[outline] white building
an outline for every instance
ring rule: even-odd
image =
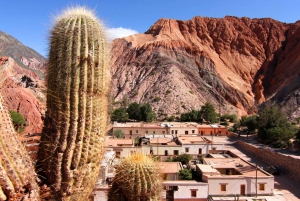
[[[198,182],[194,180],[178,180],[176,181],[165,181],[163,182],[164,190],[162,194],[162,200],[181,200],[206,201],[208,196],[208,183],[202,182]]]
[[[212,154],[211,156],[216,158],[204,158],[203,160],[204,164],[197,164],[196,167],[197,170],[201,176],[203,182],[207,182],[209,187],[208,190],[208,194],[212,196],[219,196],[238,195],[242,196],[265,195],[273,195],[274,191],[274,176],[273,176],[266,172],[239,158],[233,158],[227,155],[222,155],[218,154],[214,155]]]

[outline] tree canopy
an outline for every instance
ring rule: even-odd
[[[129,116],[129,119],[141,120],[141,115],[140,106],[141,108],[140,104],[136,103],[138,102],[134,102],[130,104],[127,109],[127,112]]]
[[[150,104],[149,103],[145,103],[147,104],[143,104],[140,108],[140,112],[141,118],[142,121],[151,122],[156,118],[156,116],[154,112],[153,113],[152,108]]]
[[[126,122],[128,119],[128,115],[125,110],[124,108],[118,108],[114,110],[111,117],[111,120],[114,121]]]
[[[199,110],[198,116],[199,122],[202,122],[204,120],[209,122],[210,123],[214,123],[218,122],[218,116],[213,105],[208,102],[206,103],[204,103],[206,104],[202,106],[200,112]]]
[[[171,160],[174,162],[181,162],[183,164],[187,165],[189,161],[193,159],[192,156],[191,156],[188,154],[183,154],[176,156]]]
[[[282,112],[279,107],[278,107],[274,105],[269,105],[271,106],[267,106],[262,110],[259,113],[257,120],[259,126],[258,133],[258,137],[266,143],[270,144],[270,143],[277,147],[284,147],[288,146],[289,140],[295,136],[299,129],[290,123],[287,118],[285,113]]]

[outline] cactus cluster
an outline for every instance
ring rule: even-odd
[[[116,168],[116,174],[113,180],[111,188],[108,195],[108,200],[111,201],[125,200],[132,201],[140,201],[161,200],[162,184],[162,176],[161,171],[156,162],[154,162],[152,158],[140,152],[135,152],[120,161]]]
[[[36,175],[30,158],[24,146],[18,139],[17,133],[15,131],[8,111],[5,107],[3,99],[0,93],[0,200],[39,200],[39,188],[36,182]]]
[[[50,51],[48,64],[47,91],[47,107],[40,147],[38,162],[47,182],[61,200],[86,200],[92,191],[98,176],[102,157],[104,136],[106,131],[107,117],[107,94],[108,88],[106,60],[106,43],[102,26],[100,22],[92,12],[82,7],[78,7],[67,10],[57,18],[54,26],[51,31],[50,42]]]

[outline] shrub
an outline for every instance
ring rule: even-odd
[[[183,180],[192,180],[192,174],[191,170],[187,169],[181,169],[183,170],[179,170],[179,174]]]
[[[114,132],[114,136],[117,138],[123,138],[124,137],[124,133],[120,130],[115,130]]]
[[[15,111],[11,110],[9,112],[14,126],[15,130],[20,133],[21,132],[24,130],[26,122],[22,114],[19,113]]]

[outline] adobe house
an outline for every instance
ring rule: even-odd
[[[196,164],[196,170],[201,177],[203,182],[207,183],[209,187],[208,190],[208,194],[213,197],[228,196],[233,196],[237,195],[242,196],[265,195],[273,195],[274,185],[274,176],[273,176],[259,168],[257,168],[243,159],[236,157],[232,157],[227,154],[210,154],[210,158],[203,158],[203,164]]]
[[[183,169],[181,162],[160,162],[159,164],[161,168],[163,176],[163,179],[166,180],[170,181],[171,180],[179,180],[180,176],[179,175],[179,171]]]
[[[173,200],[176,201],[182,200],[199,201],[207,201],[208,193],[208,183],[195,181],[196,180],[178,180],[174,181],[164,181],[163,184],[164,190],[162,194],[162,200],[165,201]]]
[[[178,137],[178,143],[181,144],[182,148],[182,153],[189,154],[192,156],[196,156],[202,154],[207,154],[211,152],[211,150],[223,150],[224,145],[221,143],[213,143],[209,140],[204,137],[200,136],[187,136],[186,135]]]
[[[116,155],[117,158],[124,157],[128,155],[132,152],[137,150],[139,148],[134,147],[134,140],[132,139],[126,139],[110,138],[106,138],[104,144],[105,151],[114,151]]]
[[[205,136],[226,136],[227,132],[227,128],[225,126],[219,125],[209,124],[211,125],[198,125],[198,135]]]

